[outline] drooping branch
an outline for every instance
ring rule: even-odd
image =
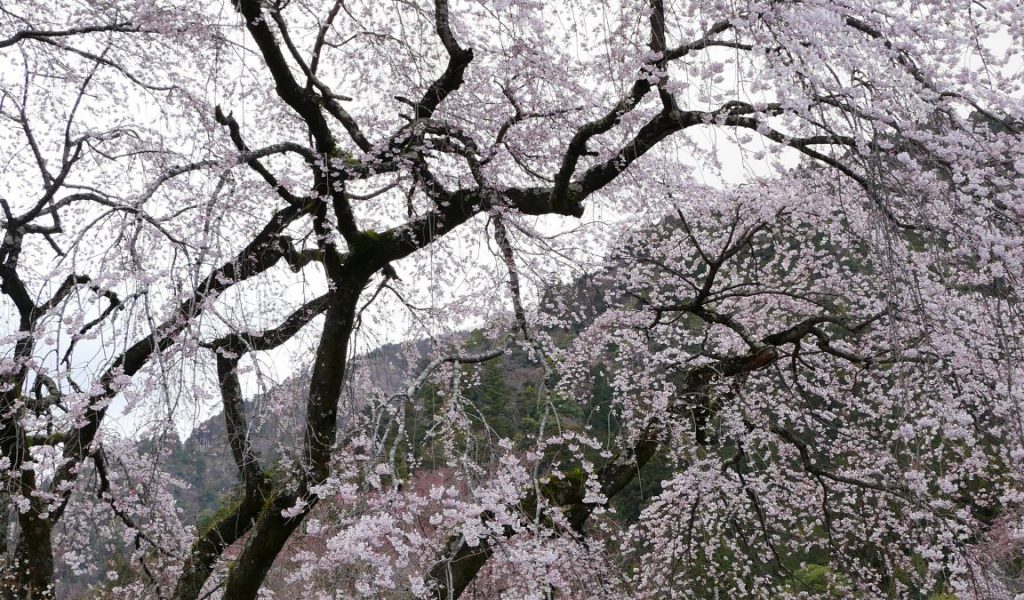
[[[98,54],[66,44],[58,38],[44,36],[33,38],[40,42],[52,46],[69,53],[77,55],[97,65],[103,65],[115,70],[137,86],[150,92],[167,92],[174,89],[174,85],[160,85],[146,82],[137,75],[121,64],[106,57],[102,54]]]
[[[625,489],[665,443],[664,434],[666,427],[674,415],[690,415],[697,420],[696,410],[703,410],[702,419],[706,420],[719,407],[702,404],[695,408],[691,398],[706,396],[708,387],[715,381],[740,377],[769,367],[783,357],[782,346],[797,344],[808,335],[826,335],[814,329],[814,324],[834,321],[827,317],[803,321],[780,331],[762,337],[759,343],[745,354],[719,359],[706,364],[687,368],[680,378],[683,383],[665,417],[654,417],[635,437],[630,448],[607,462],[597,470],[591,486],[596,487],[607,501]],[[472,582],[494,552],[497,541],[484,539],[471,546],[460,536],[455,536],[447,541],[439,559],[430,570],[429,580],[434,586],[433,597],[439,600],[458,598]],[[559,510],[577,536],[583,534],[583,526],[598,504],[584,501],[588,489],[586,480],[550,480],[540,487],[540,495],[552,510]],[[850,333],[862,332],[882,316],[874,315],[858,322],[834,320]],[[528,508],[538,506],[537,494],[529,489],[519,505]],[[509,537],[517,534],[514,528],[504,526],[502,536]],[[485,522],[494,519],[493,513],[485,512],[480,518]],[[835,475],[837,481],[854,481],[839,475]],[[707,440],[698,433],[698,441]]]
[[[55,473],[49,488],[62,499],[50,518],[58,520],[73,488],[70,484],[77,476],[77,467],[89,454],[92,443],[99,430],[107,411],[108,400],[118,392],[117,380],[122,376],[132,376],[141,370],[156,353],[161,352],[173,344],[176,336],[182,331],[202,312],[208,301],[238,282],[249,279],[265,271],[284,258],[284,250],[278,241],[284,230],[302,214],[298,209],[291,206],[278,211],[258,234],[230,261],[213,270],[200,284],[191,297],[181,302],[170,317],[147,336],[137,341],[114,359],[109,367],[98,379],[100,394],[95,396],[82,417],[83,425],[68,433],[63,455],[65,460]]]
[[[497,541],[482,539],[471,545],[460,535],[448,540],[438,560],[429,571],[428,581],[433,585],[432,596],[438,600],[458,599],[469,586],[494,552]],[[662,429],[665,424],[660,421],[652,421],[638,436],[628,451],[610,460],[596,472],[596,486],[607,500],[622,491],[655,455],[663,442]],[[551,510],[560,510],[572,529],[579,532],[597,505],[583,501],[587,494],[587,482],[581,479],[550,480],[540,486],[541,502],[533,488],[527,491],[520,503],[531,514],[530,508],[546,502]],[[696,385],[707,385],[709,375],[727,378],[765,368],[779,357],[770,347],[742,356],[720,361],[714,364],[696,368],[693,379]],[[516,534],[515,529],[505,526],[502,535],[510,537]],[[485,522],[494,518],[493,513],[485,512],[480,518]]]
[[[97,498],[106,501],[115,515],[129,530],[134,532],[133,545],[137,551],[142,551],[144,542],[161,554],[169,554],[165,549],[141,529],[135,520],[118,505],[117,497],[112,492],[105,451],[101,446],[91,455],[100,483],[97,493]],[[138,559],[143,572],[155,587],[159,598],[164,598],[163,590],[160,585],[160,581],[151,571],[146,560],[146,552],[139,552]]]

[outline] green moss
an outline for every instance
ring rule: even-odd
[[[586,479],[586,475],[580,467],[574,467],[563,472],[563,477],[560,479],[552,478],[541,488],[541,492],[544,497],[553,503],[560,506],[567,506],[578,503],[582,500]]]
[[[371,229],[366,229],[368,230],[361,231],[357,237],[353,239],[350,245],[352,251],[359,252],[368,252],[378,245],[382,237],[380,233]]]
[[[830,569],[824,565],[816,564],[810,564],[797,572],[796,576],[804,588],[814,591],[823,592],[828,590],[830,582]]]
[[[201,537],[205,537],[223,521],[234,516],[240,510],[244,497],[241,488],[236,488],[223,497],[214,512],[205,511],[197,517],[197,525]]]
[[[361,165],[361,161],[350,152],[342,149],[336,148],[328,154],[332,157],[331,158],[340,160],[345,167],[357,167]]]

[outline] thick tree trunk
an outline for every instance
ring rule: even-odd
[[[55,597],[53,578],[54,570],[52,547],[52,528],[48,519],[39,517],[34,506],[19,518],[21,529],[14,556],[17,582],[14,597],[26,600],[41,600]]]
[[[262,497],[256,494],[247,494],[233,510],[206,529],[193,544],[172,596],[172,600],[197,600],[204,585],[212,573],[214,567],[225,549],[249,532],[263,505]]]
[[[256,598],[274,561],[293,532],[301,523],[308,511],[290,518],[284,517],[282,512],[295,505],[297,498],[290,496],[280,496],[269,504],[263,512],[255,526],[253,533],[241,555],[231,568],[226,584],[223,600],[252,600]]]
[[[53,597],[53,580],[52,525],[45,501],[35,496],[36,488],[35,471],[21,467],[32,459],[29,453],[29,441],[21,424],[23,392],[28,373],[26,365],[33,355],[34,339],[31,334],[35,321],[36,307],[27,296],[25,289],[13,268],[7,267],[3,274],[3,292],[13,298],[21,314],[19,331],[25,334],[15,345],[15,359],[20,365],[18,371],[3,382],[7,388],[0,401],[0,411],[3,415],[0,427],[0,451],[9,461],[9,470],[18,474],[15,486],[18,494],[29,501],[28,509],[17,508],[18,537],[11,564],[7,565],[4,584],[5,594],[17,598],[36,600]]]
[[[326,313],[324,325],[317,351],[307,400],[303,457],[303,469],[297,494],[279,493],[265,506],[254,527],[252,535],[232,569],[226,583],[224,600],[254,600],[276,558],[291,535],[318,499],[308,491],[311,487],[323,483],[329,475],[331,451],[335,441],[337,425],[337,406],[346,372],[348,347],[358,298],[370,275],[348,277],[338,288]],[[304,509],[298,514],[286,517],[284,513],[300,502],[304,503]]]

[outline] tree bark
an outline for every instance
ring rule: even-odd
[[[317,351],[307,400],[301,480],[296,494],[278,492],[264,507],[253,529],[252,535],[230,572],[226,584],[224,600],[253,600],[277,557],[291,535],[318,500],[309,488],[323,483],[329,475],[331,451],[335,441],[337,425],[337,407],[347,367],[347,356],[358,298],[371,273],[365,271],[344,277],[331,297]],[[283,513],[299,504],[303,505],[299,513],[286,517]]]

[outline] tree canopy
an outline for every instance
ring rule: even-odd
[[[566,0],[232,0],[1,0],[0,5],[0,304],[5,315],[0,363],[0,496],[8,519],[0,543],[0,583],[4,597],[226,598],[307,597],[527,598],[1007,598],[1024,593],[1024,435],[1022,275],[1024,260],[1024,4],[933,0]],[[191,484],[170,471],[184,433],[213,413],[224,423],[209,456],[230,455],[233,481],[200,520],[183,513],[180,491]],[[185,445],[198,461],[204,445]]]

